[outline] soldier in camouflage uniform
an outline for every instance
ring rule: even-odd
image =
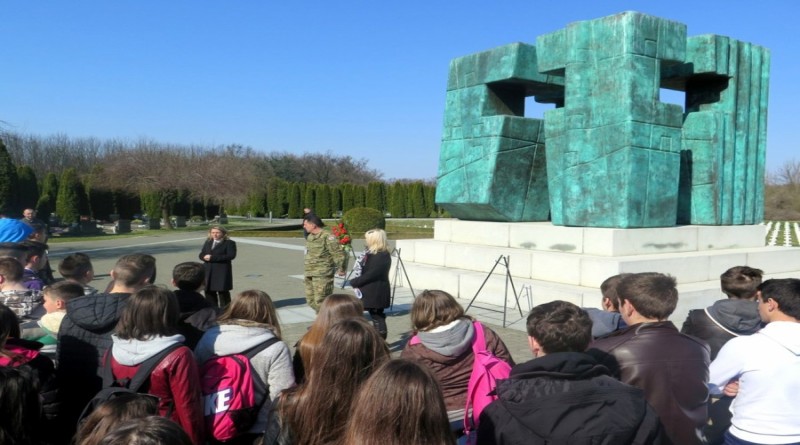
[[[304,218],[303,227],[308,233],[304,266],[306,300],[309,306],[318,312],[321,304],[325,297],[333,292],[333,282],[334,272],[340,275],[344,274],[343,266],[346,256],[337,238],[324,228],[324,225],[319,217],[311,213]]]

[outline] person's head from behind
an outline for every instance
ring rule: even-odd
[[[274,305],[269,295],[265,292],[258,290],[247,290],[238,294],[228,306],[223,313],[217,320],[220,324],[235,320],[244,320],[267,325],[276,337],[280,338],[281,334],[280,325]]]
[[[4,242],[0,244],[0,257],[10,257],[15,259],[23,266],[25,265],[27,258],[27,254],[28,250],[26,246],[16,242]]]
[[[205,270],[203,264],[198,262],[185,262],[177,264],[173,269],[172,276],[172,284],[180,290],[189,291],[198,291],[204,286],[205,278]]]
[[[763,272],[762,270],[745,266],[735,266],[725,271],[720,277],[722,292],[730,298],[739,299],[755,300],[759,286],[762,282]]]
[[[337,322],[348,318],[363,317],[364,308],[361,300],[350,294],[331,294],[326,297],[320,306],[320,310],[314,324],[326,329]]]
[[[309,381],[320,381],[329,378],[333,378],[337,381],[346,380],[353,383],[360,383],[378,366],[390,358],[388,346],[376,330],[362,318],[352,318],[337,322],[326,332],[319,347],[316,349],[312,368],[307,371],[309,375]]]
[[[83,286],[77,283],[69,281],[60,281],[48,286],[43,289],[43,293],[44,301],[43,305],[47,313],[51,313],[66,310],[67,302],[73,299],[84,295],[84,290]]]
[[[29,367],[22,366],[18,367],[10,366],[1,366],[0,374],[0,444],[30,444],[39,443],[37,439],[39,429],[41,413],[41,407],[38,380]]]
[[[111,276],[115,283],[127,288],[136,289],[146,285],[154,283],[156,272],[156,261],[153,256],[146,254],[130,254],[122,257],[117,261],[111,272]]]
[[[20,338],[21,332],[18,318],[15,312],[7,306],[0,304],[0,355],[5,349],[6,341],[10,338]]]
[[[44,267],[44,266],[47,261],[47,257],[48,245],[39,241],[27,240],[20,243],[27,247],[27,253],[25,261],[25,267],[32,270],[37,271]]]
[[[365,234],[365,242],[366,248],[369,252],[374,253],[388,251],[388,244],[386,232],[381,229],[378,228],[369,230]]]
[[[147,340],[154,336],[170,336],[178,333],[177,328],[180,315],[177,299],[172,291],[156,286],[149,285],[142,288],[133,293],[128,300],[126,307],[122,311],[120,318],[115,330],[116,335],[122,339]]]
[[[411,320],[413,329],[420,331],[427,331],[442,326],[447,325],[460,318],[466,317],[463,308],[453,296],[448,293],[441,290],[425,290],[416,297],[413,303],[411,311]]]
[[[90,283],[94,278],[94,269],[88,254],[77,252],[64,257],[58,265],[58,272],[67,280],[73,281],[84,285]]]
[[[774,321],[789,321],[800,322],[800,279],[792,278],[787,278],[783,279],[772,279],[764,281],[758,288],[758,306],[762,321],[768,323]]]
[[[149,394],[119,393],[120,394],[99,404],[92,412],[80,425],[74,441],[76,445],[97,445],[111,431],[124,422],[133,419],[138,419],[157,414],[158,398]]]
[[[313,324],[301,340],[298,347],[298,353],[301,359],[304,370],[310,369],[315,353],[325,334],[329,330],[331,326],[340,321],[353,318],[363,318],[364,309],[361,300],[350,294],[331,294],[326,297],[320,307],[320,310]]]
[[[441,389],[436,379],[427,368],[412,361],[403,359],[394,359],[383,364],[370,376],[360,389],[353,403],[353,410],[348,423],[344,443],[358,445],[369,445],[379,443],[389,445],[403,445],[408,444],[453,445],[453,438]]]
[[[26,222],[32,228],[32,232],[27,239],[42,242],[47,242],[48,236],[47,232],[47,228],[44,224],[37,222]]]
[[[561,352],[581,352],[585,351],[592,339],[591,331],[592,322],[587,312],[576,305],[565,301],[553,301],[533,307],[527,318],[526,328],[528,335],[529,346],[535,357]]]
[[[24,268],[15,258],[7,257],[0,257],[0,290],[11,285],[18,284],[22,279]]]
[[[619,297],[617,292],[617,288],[621,280],[630,274],[625,273],[612,276],[602,282],[600,288],[602,296],[602,305],[604,310],[610,312],[619,312]]]
[[[193,445],[192,441],[185,431],[176,423],[166,418],[158,416],[150,416],[143,418],[126,420],[120,424],[98,443],[98,445]]]
[[[295,443],[327,443],[340,438],[344,431],[347,420],[351,415],[350,407],[358,389],[375,369],[391,357],[388,347],[377,331],[362,318],[352,318],[335,323],[325,334],[319,346],[314,350],[311,365],[305,367],[306,379],[305,383],[283,393],[279,406],[281,418],[295,435]]]
[[[620,312],[623,319],[629,325],[645,321],[664,321],[670,316],[677,306],[678,299],[677,282],[672,276],[654,272],[632,274],[622,279],[617,289],[620,299]]]

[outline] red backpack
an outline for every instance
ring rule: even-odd
[[[280,340],[274,337],[241,353],[222,356],[214,356],[205,361],[200,368],[205,420],[207,433],[217,441],[224,442],[232,439],[248,431],[253,425],[262,406],[269,396],[268,387],[253,369],[250,360],[257,354]]]

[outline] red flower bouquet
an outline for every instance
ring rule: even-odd
[[[348,250],[352,249],[351,244],[352,240],[343,222],[339,222],[332,226],[331,230],[334,236],[336,236],[340,245],[342,245],[343,249]]]

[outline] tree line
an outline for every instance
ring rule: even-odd
[[[398,217],[432,217],[442,213],[434,204],[435,186],[427,181],[383,181],[381,172],[369,168],[367,160],[328,153],[309,153],[298,155],[283,152],[257,153],[252,148],[236,145],[218,147],[166,144],[144,138],[136,141],[104,140],[93,138],[72,138],[62,135],[43,137],[5,132],[0,135],[0,212],[14,216],[23,208],[35,208],[42,218],[55,213],[63,223],[72,223],[84,218],[107,220],[112,214],[128,220],[140,212],[163,220],[168,223],[172,215],[208,218],[222,213],[299,218],[304,207],[312,207],[322,218],[356,207],[371,207]]]

